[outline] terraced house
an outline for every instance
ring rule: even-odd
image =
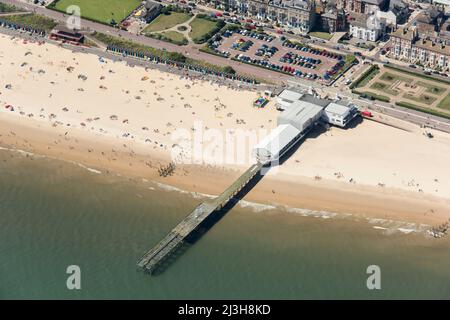
[[[230,10],[238,12],[240,14],[260,20],[265,20],[278,23],[284,27],[288,27],[299,33],[306,33],[310,31],[314,25],[316,20],[315,3],[313,0],[220,0],[218,5],[225,10]]]
[[[391,40],[393,45],[392,54],[394,58],[412,63],[419,63],[425,66],[435,69],[439,69],[443,71],[450,70],[450,47],[444,40],[437,37],[432,38],[428,36],[422,35],[417,27],[413,26],[408,28],[402,28],[395,31],[391,36]]]

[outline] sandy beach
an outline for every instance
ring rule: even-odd
[[[114,62],[92,55],[77,53],[49,44],[32,43],[0,34],[0,146],[16,148],[69,161],[78,162],[107,174],[117,172],[160,182],[183,189],[208,194],[217,194],[244,170],[252,159],[248,156],[254,143],[276,126],[277,111],[273,100],[263,109],[255,109],[251,104],[258,96],[257,92],[235,89],[228,86],[138,67],[132,68],[121,62]],[[311,135],[286,162],[273,170],[246,196],[246,200],[269,204],[281,204],[296,207],[402,220],[437,225],[450,218],[450,170],[446,169],[450,161],[450,135],[433,131],[434,139],[424,136],[424,129],[392,119],[410,131],[401,130],[371,121],[364,121],[346,130],[333,127],[328,130],[319,130]],[[214,141],[214,137],[238,136],[243,132],[251,136],[248,141],[236,141],[225,149],[223,141]],[[186,136],[194,140],[199,136],[204,137],[199,146],[202,157],[193,159]],[[171,177],[160,177],[157,170],[174,160],[180,161]],[[237,158],[228,159],[227,155],[241,155],[244,149],[245,158],[240,163]]]

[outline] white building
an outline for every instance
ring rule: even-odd
[[[301,137],[300,131],[296,128],[289,124],[277,126],[271,133],[260,141],[253,149],[253,155],[259,162],[263,163],[267,163],[272,162],[277,160],[294,144],[298,141]]]
[[[325,108],[322,116],[323,120],[331,124],[341,127],[346,127],[348,123],[358,115],[358,109],[352,104],[344,105],[332,102]]]
[[[252,154],[258,161],[265,164],[279,160],[289,149],[305,136],[308,131],[313,127],[316,122],[320,120],[323,112],[323,107],[309,102],[302,101],[298,101],[293,103],[284,111],[278,116],[277,122],[278,126],[267,136],[258,143],[254,148]]]
[[[360,14],[356,13],[352,13],[351,17],[349,18],[350,22],[349,21],[350,26],[349,31],[353,38],[360,39],[366,41],[372,41],[374,42],[378,40],[380,36],[384,33],[386,23],[385,19],[379,18],[375,15]]]
[[[278,95],[277,100],[277,109],[281,109],[283,110],[287,108],[293,104],[294,102],[298,101],[302,98],[304,94],[302,93],[286,89],[285,89]]]
[[[302,101],[298,101],[293,104],[287,109],[278,116],[277,123],[278,125],[289,124],[297,128],[300,132],[305,133],[310,129],[315,122],[319,120],[322,115],[323,111],[323,107],[319,105],[310,102]]]

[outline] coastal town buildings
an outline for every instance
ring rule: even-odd
[[[450,26],[448,18],[443,10],[435,6],[431,6],[428,10],[422,11],[406,26],[398,29],[390,35],[392,47],[390,56],[395,59],[406,61],[410,63],[422,65],[434,69],[445,71],[450,69]]]
[[[151,0],[147,0],[144,5],[145,14],[144,15],[144,20],[148,23],[152,21],[154,19],[160,14],[161,10],[163,7],[161,4],[155,1]]]
[[[371,41],[373,42],[378,40],[380,36],[384,33],[386,25],[386,20],[377,16],[378,15],[372,14],[353,13],[349,18],[349,32],[353,38],[360,39],[366,41]]]
[[[312,29],[316,21],[315,2],[312,0],[220,0],[216,2],[216,6],[224,10],[234,11],[245,16],[261,20],[273,22],[292,29],[297,32],[302,33],[307,33]]]
[[[348,13],[363,13],[367,14],[379,10],[385,10],[389,4],[389,0],[337,0],[337,7],[344,9]]]
[[[335,6],[327,6],[324,12],[320,14],[318,20],[318,24],[321,30],[330,33],[332,33],[346,30],[346,15],[344,9],[339,9]]]
[[[391,34],[391,42],[393,46],[391,56],[396,59],[418,64],[435,69],[439,69],[445,71],[450,69],[450,46],[446,43],[437,39],[433,39],[423,34],[419,34],[419,28],[413,26],[411,27],[400,28]]]

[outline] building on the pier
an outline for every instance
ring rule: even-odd
[[[293,146],[300,140],[319,122],[324,122],[342,127],[346,127],[359,113],[355,105],[350,103],[346,104],[342,102],[335,102],[325,99],[321,99],[309,94],[304,94],[294,91],[284,89],[278,97],[282,97],[281,102],[285,103],[283,110],[279,115],[277,119],[277,127],[267,136],[258,143],[253,149],[253,156],[260,162],[264,164],[277,161]]]
[[[277,123],[278,125],[289,124],[297,128],[300,132],[305,133],[311,128],[313,124],[321,118],[323,110],[323,107],[317,104],[301,100],[297,102],[292,105],[278,116]]]
[[[293,104],[294,102],[298,101],[302,98],[304,94],[296,91],[285,89],[278,95],[276,105],[277,109],[282,110],[286,109],[287,108]]]
[[[322,116],[324,121],[329,123],[343,128],[347,126],[358,114],[358,110],[356,106],[350,103],[348,104],[344,104],[332,102],[327,106],[325,108]]]
[[[277,126],[272,132],[260,141],[253,149],[253,156],[261,163],[267,163],[275,161],[279,159],[291,146],[297,142],[300,135],[300,131],[296,128],[290,124],[286,124]]]

